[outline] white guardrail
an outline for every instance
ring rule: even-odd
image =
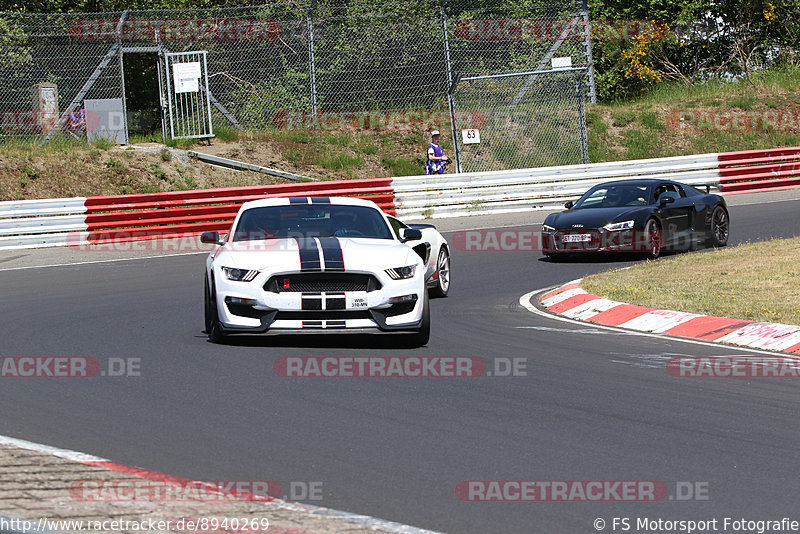
[[[557,208],[567,201],[576,199],[589,188],[602,182],[636,178],[667,178],[694,185],[719,183],[718,166],[718,153],[710,154],[651,159],[490,172],[401,177],[393,179],[394,202],[398,216],[414,219],[451,217]],[[0,250],[62,246],[87,242],[87,233],[85,197],[56,199],[12,201],[0,202]]]
[[[395,178],[392,183],[395,193],[395,205],[398,216],[413,219],[463,216],[559,208],[567,201],[576,199],[592,186],[608,181],[615,181],[635,178],[670,179],[692,185],[719,184],[718,165],[718,153],[638,160],[489,172],[434,175]]]
[[[75,239],[77,244],[87,231],[85,197],[56,199],[11,201],[0,202],[0,249],[14,249],[35,248],[68,245],[68,239]]]

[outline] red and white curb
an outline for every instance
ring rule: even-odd
[[[703,341],[727,344],[761,350],[800,354],[800,326],[746,320],[695,314],[677,311],[657,309],[610,300],[588,293],[580,287],[581,278],[551,290],[546,290],[537,296],[535,291],[521,297],[520,303],[527,308],[532,298],[537,298],[539,305],[551,313],[571,319],[607,326],[654,334],[663,334]]]
[[[58,448],[6,436],[0,435],[0,445],[6,445],[47,454],[78,463],[93,467],[98,467],[162,483],[187,484],[212,490],[218,487],[210,484],[174,476],[159,472],[130,466],[81,452]],[[366,516],[322,507],[289,502],[269,497],[263,497],[259,496],[258,501],[263,502],[267,506],[344,521],[387,532],[399,534],[443,534],[437,532]]]

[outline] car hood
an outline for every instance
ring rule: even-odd
[[[303,268],[325,267],[329,269],[343,264],[346,271],[374,271],[422,263],[420,257],[408,246],[395,240],[360,238],[337,238],[307,239],[302,242],[303,253],[301,255],[301,242],[293,238],[231,242],[224,244],[217,252],[214,260],[217,265],[251,270],[281,272],[299,271]],[[313,261],[320,256],[323,261],[318,265],[313,265]]]
[[[573,229],[575,225],[584,225],[576,228],[600,228],[610,223],[633,219],[637,219],[636,215],[641,214],[646,208],[641,207],[627,208],[624,207],[620,208],[593,208],[568,210],[548,216],[544,223],[558,230]]]

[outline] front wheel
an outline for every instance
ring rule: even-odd
[[[423,303],[423,309],[422,322],[419,330],[413,334],[405,334],[403,335],[407,344],[406,346],[415,348],[424,346],[430,341],[430,331],[431,325],[429,301],[428,297],[426,296]]]
[[[448,296],[450,283],[450,258],[449,253],[446,247],[442,245],[437,260],[437,272],[438,274],[435,286],[430,289],[431,296],[440,298]]]
[[[720,206],[716,206],[712,212],[711,221],[711,235],[707,242],[707,246],[712,247],[721,247],[726,246],[729,234],[729,216],[725,209]]]
[[[223,331],[220,323],[215,299],[213,297],[206,277],[205,284],[205,296],[204,300],[205,320],[205,331],[208,336],[209,341],[216,344],[220,344],[226,342],[226,337]]]

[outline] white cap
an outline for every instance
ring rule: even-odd
[[[440,134],[439,130],[434,130],[431,132],[431,136],[433,136],[440,135]]]

